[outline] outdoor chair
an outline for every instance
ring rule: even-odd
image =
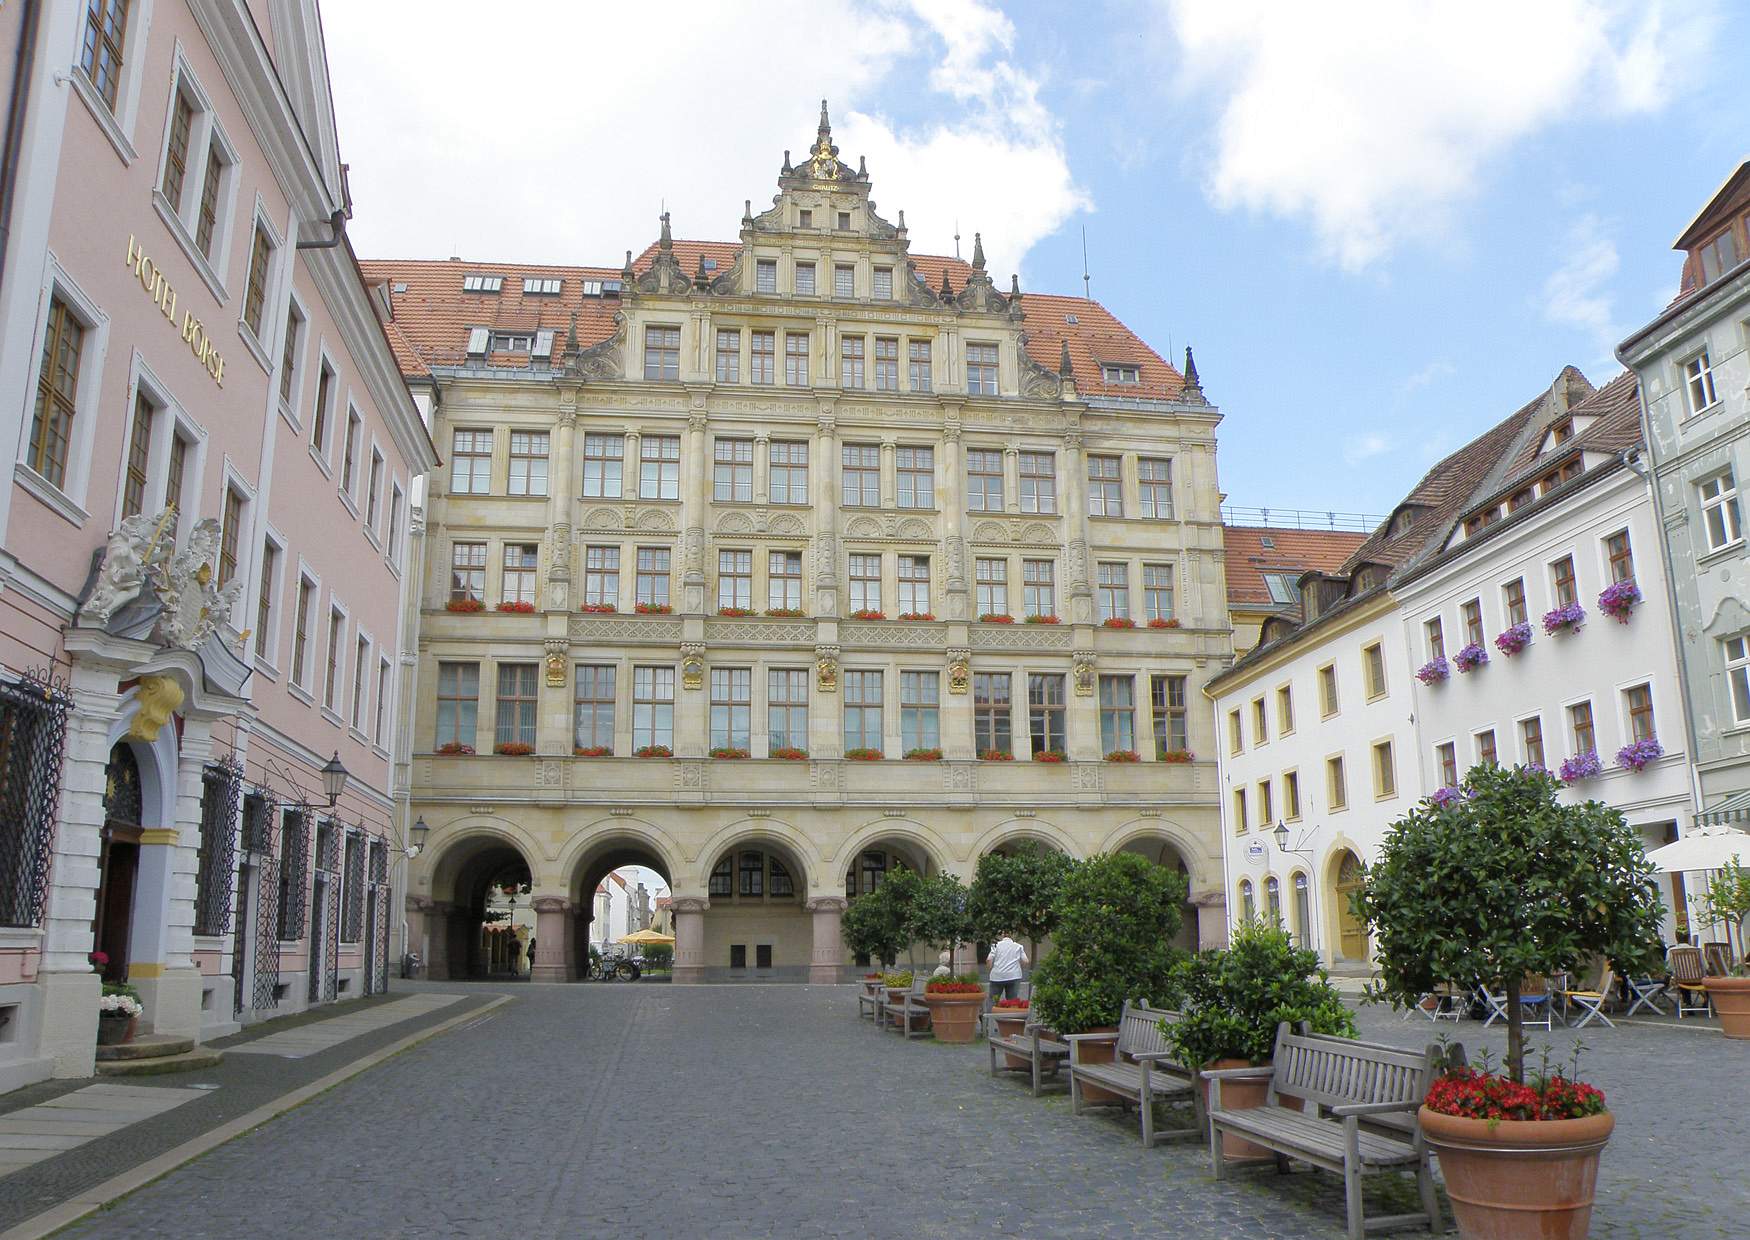
[[[1701,949],[1692,944],[1676,944],[1667,949],[1667,963],[1671,978],[1671,986],[1675,994],[1677,1015],[1680,1020],[1687,1014],[1712,1015],[1712,1005],[1702,982],[1705,971]],[[1700,1002],[1686,1001],[1686,996],[1700,995]]]
[[[1528,975],[1521,983],[1520,1001],[1523,1027],[1541,1026],[1547,1031],[1552,1028],[1552,1004],[1549,984],[1542,975]],[[1477,986],[1477,993],[1489,1010],[1483,1022],[1486,1027],[1506,1018],[1508,997],[1504,988],[1499,994],[1493,992],[1485,985]]]
[[[1402,1019],[1408,1020],[1412,1014],[1419,1014],[1432,1022],[1444,1020],[1459,1021],[1463,1015],[1464,997],[1462,990],[1451,984],[1442,984],[1423,995],[1404,1012]]]
[[[1622,980],[1629,993],[1629,1003],[1624,1016],[1632,1016],[1644,1008],[1649,1008],[1658,1015],[1666,1014],[1660,1003],[1668,984],[1664,977],[1644,977],[1638,978],[1625,976]]]
[[[1710,976],[1730,976],[1733,966],[1731,950],[1727,944],[1715,941],[1703,943],[1701,948],[1705,964],[1705,973]]]
[[[1583,1028],[1595,1020],[1600,1020],[1607,1027],[1614,1027],[1613,1022],[1605,1014],[1603,1009],[1613,990],[1615,977],[1614,971],[1608,964],[1603,967],[1596,987],[1561,991],[1564,1003],[1579,1007],[1582,1013],[1579,1020],[1571,1023],[1574,1029]]]

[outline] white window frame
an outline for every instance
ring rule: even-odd
[[[1729,707],[1737,727],[1750,726],[1750,629],[1721,639],[1720,646]],[[1738,695],[1733,691],[1734,679],[1742,679],[1745,683],[1746,710],[1741,714],[1738,709]],[[1744,653],[1739,656],[1732,656],[1729,646],[1733,642],[1741,643]]]
[[[1679,379],[1688,416],[1697,416],[1712,410],[1719,402],[1709,348],[1705,345],[1683,357],[1678,363]],[[1710,399],[1701,404],[1697,403],[1695,387],[1699,384]],[[1691,369],[1699,365],[1699,369],[1692,375]]]
[[[336,481],[338,496],[354,518],[360,518],[360,508],[355,494],[360,488],[360,481],[365,464],[360,458],[364,450],[366,429],[363,415],[359,411],[349,387],[344,403],[345,437],[341,442]],[[349,484],[346,476],[345,463],[346,441],[351,438],[355,425],[359,434],[358,451],[354,456],[353,469],[354,476]]]
[[[350,700],[347,718],[347,728],[350,735],[365,743],[370,744],[370,735],[363,726],[372,721],[368,709],[372,687],[372,675],[359,676],[358,665],[361,661],[365,668],[375,671],[378,647],[372,634],[360,625],[355,625],[351,649],[355,663],[352,678],[348,686]]]
[[[384,501],[389,468],[386,454],[380,441],[372,432],[366,462],[363,483],[364,501],[362,521],[365,535],[375,549],[383,551],[383,538],[377,527],[383,523],[386,511]],[[372,484],[373,472],[376,480],[375,488]]]
[[[231,240],[241,160],[235,145],[229,138],[204,87],[190,65],[180,39],[175,43],[173,87],[167,98],[163,131],[164,141],[157,166],[152,197],[154,208],[183,252],[219,301],[229,301],[225,277]],[[168,154],[169,135],[179,88],[187,91],[196,107],[191,127],[182,203],[171,203],[162,192],[163,173]],[[197,242],[198,210],[209,151],[216,145],[223,168],[216,200],[211,257],[201,252]]]
[[[396,676],[394,661],[379,647],[377,654],[376,696],[373,703],[371,741],[372,749],[382,756],[387,756],[386,732],[388,728],[386,705],[394,697]]]
[[[238,335],[248,350],[270,377],[278,370],[266,342],[274,339],[277,322],[274,312],[281,278],[286,268],[286,241],[280,230],[276,228],[262,196],[257,192],[255,205],[251,214],[250,247],[252,251],[255,226],[260,226],[266,230],[270,246],[267,271],[263,279],[262,333],[266,340],[259,338],[245,320],[249,257],[245,256],[242,287],[236,297]]]
[[[253,635],[249,646],[249,653],[255,666],[275,680],[279,675],[280,640],[285,628],[283,584],[285,580],[285,568],[289,558],[289,545],[284,535],[269,522],[264,522],[259,544],[273,543],[277,553],[274,580],[267,585],[272,597],[270,620],[271,627],[265,642],[265,653],[255,653]],[[259,618],[258,604],[262,587],[260,577],[266,569],[265,556],[258,554],[250,575],[250,589],[244,606],[252,627]]]
[[[344,411],[344,400],[348,395],[343,385],[341,370],[326,339],[319,338],[316,356],[318,366],[316,380],[312,384],[312,403],[310,412],[312,420],[316,418],[315,400],[321,393],[320,374],[325,366],[333,376],[329,389],[333,404],[323,428],[323,443],[307,442],[308,451],[325,476],[332,479],[333,475],[332,454],[336,416]]]
[[[278,349],[274,371],[270,378],[275,400],[281,415],[292,429],[301,436],[305,428],[298,412],[301,408],[308,368],[304,363],[308,349],[311,321],[302,299],[293,291],[288,294],[281,316]],[[295,314],[301,319],[300,338],[295,349],[296,357],[293,364],[292,391],[289,404],[280,394],[284,356],[285,331]]]
[[[336,707],[344,706],[347,690],[346,673],[352,626],[352,616],[350,610],[334,592],[330,591],[327,597],[327,605],[320,613],[321,630],[319,634],[318,653],[325,652],[336,638],[330,631],[330,621],[335,612],[339,612],[342,620],[338,637],[341,655],[335,670],[337,683],[334,687],[335,702],[328,701],[327,659],[319,657],[316,671],[324,678],[317,695],[322,715],[335,725],[345,728],[345,718]]]
[[[1743,541],[1742,513],[1735,473],[1727,467],[1695,482],[1700,507],[1701,525],[1707,544],[1703,556],[1710,556],[1740,545]],[[1729,536],[1722,542],[1715,544],[1708,528],[1709,511],[1716,508],[1721,509],[1722,527],[1730,525]],[[1702,495],[1701,488],[1712,482],[1722,483],[1718,495],[1710,499]]]
[[[65,53],[65,76],[125,165],[130,165],[139,157],[133,141],[147,56],[142,55],[149,39],[153,0],[137,0],[130,8],[123,44],[124,53],[121,79],[118,83],[116,109],[113,113],[94,84],[88,79],[80,63],[86,16],[85,3],[78,4],[76,17],[70,24],[70,44]]]
[[[91,517],[86,508],[96,426],[103,405],[101,385],[110,334],[110,318],[61,265],[51,251],[40,292],[31,347],[31,363],[23,403],[15,461],[15,478],[21,486],[72,524],[82,528]],[[58,293],[85,329],[72,431],[69,438],[66,471],[59,487],[24,463],[28,454],[36,393],[41,376],[43,346],[52,300]]]
[[[226,453],[221,460],[221,483],[218,506],[214,514],[221,524],[221,541],[224,510],[224,498],[233,488],[243,500],[238,541],[239,561],[234,578],[243,582],[245,594],[253,582],[255,567],[256,521],[258,510],[256,489],[249,484]],[[222,543],[215,548],[214,581],[217,581],[217,557],[222,554]],[[234,615],[229,627],[234,631],[240,631],[243,626],[238,625]]]
[[[327,613],[323,608],[322,579],[313,566],[300,555],[297,561],[297,571],[290,603],[292,626],[288,631],[288,643],[286,659],[286,684],[294,696],[311,705],[316,703],[315,675],[321,662],[320,656]],[[298,671],[293,653],[297,637],[295,625],[298,589],[304,584],[309,584],[312,603],[311,621],[313,628],[306,642],[307,664],[303,681],[297,679]]]

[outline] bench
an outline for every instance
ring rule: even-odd
[[[1416,1111],[1387,1113],[1361,1117],[1361,1126],[1409,1142],[1413,1140],[1419,1125]],[[1324,1039],[1345,1046],[1362,1046],[1388,1051],[1403,1050],[1389,1043],[1378,1043],[1344,1037],[1340,1035],[1316,1033],[1310,1030],[1307,1022],[1301,1021],[1296,1028],[1297,1036],[1313,1040]],[[1436,1073],[1470,1066],[1463,1043],[1450,1042],[1445,1044],[1444,1051],[1437,1056]]]
[[[1127,1000],[1121,1012],[1118,1032],[1067,1035],[1072,1111],[1079,1116],[1086,1105],[1138,1106],[1143,1144],[1147,1147],[1169,1138],[1201,1136],[1205,1132],[1198,1110],[1194,1073],[1180,1066],[1167,1046],[1160,1025],[1177,1021],[1179,1014]],[[1195,1120],[1190,1128],[1156,1131],[1152,1107],[1159,1101],[1190,1100]],[[1112,1049],[1109,1063],[1083,1058],[1083,1049],[1109,1045]],[[1089,1085],[1116,1096],[1113,1100],[1092,1101],[1083,1095]]]
[[[1344,1176],[1348,1240],[1363,1240],[1366,1230],[1418,1223],[1438,1232],[1441,1222],[1426,1145],[1418,1126],[1412,1126],[1407,1142],[1401,1134],[1376,1131],[1380,1117],[1406,1114],[1413,1117],[1426,1095],[1441,1056],[1433,1044],[1419,1052],[1321,1035],[1297,1036],[1284,1021],[1278,1029],[1271,1066],[1203,1072],[1211,1087],[1208,1108],[1213,1169],[1218,1181],[1226,1172],[1220,1137],[1228,1132],[1275,1152],[1278,1171],[1286,1172],[1291,1157]],[[1365,1220],[1361,1186],[1363,1175],[1396,1169],[1414,1170],[1423,1209],[1419,1212]],[[1223,1080],[1268,1080],[1265,1106],[1229,1111],[1220,1101]],[[1279,1104],[1279,1093],[1302,1099],[1305,1107],[1298,1110]]]
[[[885,996],[879,979],[861,979],[861,991],[857,997],[857,1012],[859,1020],[866,1016],[872,1019],[879,1020],[881,1002]]]
[[[1043,1076],[1047,1074],[1054,1078],[1071,1052],[1068,1044],[1060,1040],[1044,1037],[1037,1019],[1029,1013],[1022,1030],[1018,1033],[1007,1036],[1001,1034],[994,1009],[984,1015],[990,1058],[990,1074],[994,1077],[1001,1071],[1030,1071],[1032,1092],[1035,1097],[1040,1096]],[[1025,1066],[1010,1065],[1006,1060],[1009,1055],[1028,1060]]]
[[[885,988],[880,993],[877,1021],[882,1029],[901,1033],[907,1038],[925,1036],[930,1030],[930,1011],[922,998],[928,978],[918,973],[914,978],[911,989],[896,1001],[890,998]]]

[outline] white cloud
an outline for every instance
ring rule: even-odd
[[[1572,225],[1563,249],[1566,259],[1545,281],[1542,291],[1542,307],[1545,318],[1556,324],[1583,331],[1606,359],[1612,355],[1611,345],[1622,335],[1616,324],[1610,287],[1620,265],[1616,244],[1605,234],[1599,218],[1586,214]]]
[[[1657,110],[1668,102],[1710,25],[1705,11],[1670,21],[1662,4],[1611,0],[1473,0],[1465,5],[1436,0],[1358,0],[1337,10],[1322,4],[1281,5],[1257,0],[1163,0],[1186,97],[1213,96],[1220,110],[1205,189],[1217,206],[1309,220],[1325,253],[1350,270],[1366,266],[1406,239],[1439,235],[1453,210],[1475,194],[1491,163],[1520,140],[1563,121]]]
[[[1403,380],[1399,387],[1399,395],[1408,395],[1456,373],[1456,367],[1449,361],[1441,359],[1429,363]]]
[[[1376,433],[1365,433],[1351,436],[1345,441],[1343,452],[1345,462],[1352,466],[1358,465],[1368,460],[1385,454],[1391,451],[1394,445],[1387,436]]]
[[[770,200],[785,147],[798,159],[813,138],[819,98],[829,96],[842,158],[867,155],[876,201],[890,220],[903,208],[917,248],[951,251],[956,218],[965,236],[982,229],[993,270],[1005,273],[1088,199],[1072,178],[1055,119],[1039,99],[1040,79],[1012,56],[1016,29],[998,10],[978,0],[929,5],[920,0],[819,0],[786,22],[780,54],[768,26],[739,6],[683,0],[664,9],[661,25],[677,38],[653,40],[652,12],[635,6],[502,4],[500,19],[481,22],[478,5],[457,0],[348,0],[323,7],[343,155],[350,163],[357,212],[349,231],[361,255],[387,257],[465,256],[506,260],[610,263],[654,240],[659,212],[666,203],[678,237],[734,239],[746,198],[759,210]],[[926,79],[927,120],[900,122],[885,104]],[[919,92],[913,89],[905,115],[916,115]]]

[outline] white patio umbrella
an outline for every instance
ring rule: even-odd
[[[1735,860],[1740,864],[1750,865],[1750,833],[1722,825],[1702,825],[1694,828],[1675,842],[1647,852],[1647,858],[1660,873],[1676,873],[1719,869]]]

